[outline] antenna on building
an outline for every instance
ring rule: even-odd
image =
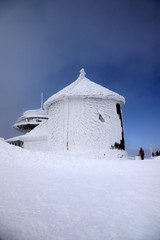
[[[43,111],[43,91],[41,94],[41,108]]]

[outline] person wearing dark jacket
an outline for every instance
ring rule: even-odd
[[[141,155],[141,160],[144,160],[144,149],[143,151],[142,146],[139,151],[140,157]]]

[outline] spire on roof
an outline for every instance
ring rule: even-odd
[[[83,68],[80,70],[80,73],[79,78],[83,79],[84,78],[86,74]]]

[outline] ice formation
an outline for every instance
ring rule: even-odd
[[[46,120],[27,134],[14,139],[7,140],[11,142],[15,140],[27,149],[45,151],[51,150],[57,153],[75,153],[87,155],[97,155],[97,157],[103,157],[113,155],[114,157],[126,155],[123,128],[122,114],[121,109],[125,103],[124,97],[87,79],[84,69],[81,69],[78,79],[71,84],[52,96],[44,103],[44,107],[48,112],[48,120]]]
[[[91,154],[93,153],[102,156],[106,156],[111,149],[120,149],[123,156],[125,150],[123,128],[121,109],[125,102],[125,98],[91,81],[85,77],[84,69],[82,69],[77,80],[51,97],[44,103],[44,107],[48,110],[48,114],[49,118],[48,123],[48,143],[51,149],[56,152],[71,152]]]

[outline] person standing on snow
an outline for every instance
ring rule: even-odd
[[[139,153],[141,157],[141,160],[144,160],[144,151],[141,146]]]
[[[156,156],[159,156],[159,153],[157,149],[156,154]]]

